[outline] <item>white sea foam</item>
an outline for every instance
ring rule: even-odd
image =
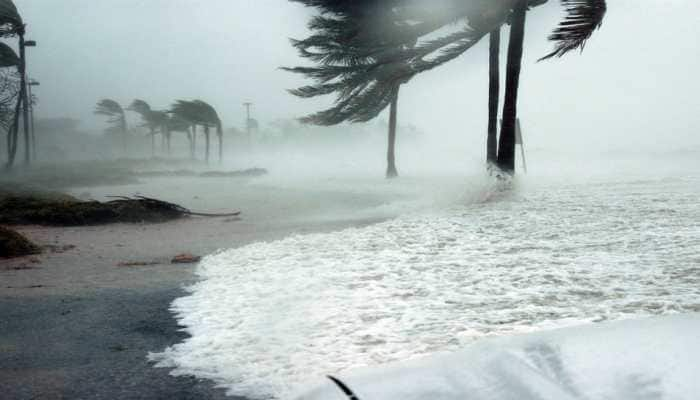
[[[197,269],[202,280],[190,288],[191,294],[174,302],[173,309],[191,338],[151,357],[161,366],[175,367],[174,372],[212,379],[233,393],[258,398],[286,398],[306,382],[327,374],[352,368],[414,358],[436,352],[457,350],[484,336],[505,335],[576,324],[700,310],[700,181],[689,176],[658,179],[627,179],[529,185],[507,192],[477,190],[461,205],[437,207],[440,211],[415,211],[384,223],[327,234],[311,234],[224,251],[206,258]]]

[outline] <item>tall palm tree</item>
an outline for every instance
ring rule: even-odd
[[[128,128],[126,118],[125,111],[119,103],[111,99],[103,99],[97,103],[94,113],[100,115],[108,117],[107,121],[110,125],[109,129],[118,132],[122,139],[123,152],[126,156],[127,150],[127,144]]]
[[[511,28],[508,51],[507,72],[503,116],[499,141],[497,164],[501,170],[511,174],[515,171],[515,154],[517,111],[517,107],[526,17],[527,12],[531,6],[536,6],[544,3],[548,0],[517,0],[512,9]],[[573,50],[583,49],[587,41],[601,25],[607,10],[606,0],[560,0],[567,13],[565,18],[548,38],[556,43],[555,50],[539,60],[543,60],[555,57],[560,57]]]
[[[350,82],[366,81],[367,71],[362,67],[374,59],[389,59],[392,53],[399,51],[406,51],[417,44],[413,37],[404,34],[400,40],[394,35],[369,35],[364,32],[375,30],[385,21],[390,20],[395,10],[390,6],[397,1],[387,1],[388,7],[380,7],[376,0],[368,0],[352,2],[340,2],[333,0],[291,0],[319,9],[320,14],[312,19],[308,25],[311,35],[303,40],[292,40],[293,46],[297,48],[301,56],[317,63],[318,67],[310,68],[306,67],[282,68],[289,71],[302,74],[316,82],[312,85],[289,91],[294,95],[304,98],[322,96],[337,91],[338,95],[335,105],[329,109],[301,118],[302,122],[320,125],[335,125],[346,121],[355,122],[365,122],[374,118],[388,106],[390,110],[389,116],[386,178],[394,178],[398,176],[395,153],[399,87],[408,80],[397,80],[380,96],[370,90],[363,92],[369,85],[360,85],[359,90],[343,90],[338,88],[344,83],[331,82],[339,69],[346,69],[348,75],[353,75],[345,81]],[[380,51],[357,51],[364,46],[381,46],[386,49]],[[400,25],[402,30],[412,30],[411,26],[406,24]]]
[[[171,115],[186,123],[191,131],[188,136],[190,147],[190,157],[194,160],[196,149],[196,135],[197,131],[196,128],[200,121],[196,111],[197,111],[195,107],[193,107],[190,101],[182,100],[178,100],[171,106],[169,111]]]
[[[497,165],[511,174],[514,168],[515,119],[517,115],[517,100],[526,11],[530,8],[544,3],[548,0],[467,0],[443,2],[447,7],[435,7],[434,2],[401,0],[361,0],[350,2],[334,0],[292,0],[318,8],[321,15],[311,20],[311,27],[333,27],[334,22],[347,20],[348,11],[361,14],[355,21],[356,29],[351,35],[342,36],[342,43],[330,41],[318,36],[309,37],[310,45],[304,50],[322,66],[293,69],[316,79],[317,85],[298,89],[299,93],[309,98],[316,94],[337,94],[336,106],[327,112],[329,117],[340,117],[361,112],[368,116],[375,116],[392,102],[396,85],[455,59],[470,49],[483,38],[510,21],[511,25],[503,120],[496,158]],[[600,24],[605,14],[606,0],[560,0],[568,15],[550,39],[557,42],[556,50],[546,57],[559,56],[583,46]],[[493,95],[490,102],[490,158],[493,159],[497,99]],[[352,53],[348,63],[326,67],[323,60],[332,60],[338,53],[333,50],[341,46]],[[417,43],[412,46],[396,46],[402,43]],[[490,93],[498,92],[490,85]]]
[[[167,120],[165,128],[166,136],[166,142],[168,155],[172,154],[171,153],[171,136],[173,132],[184,132],[187,136],[191,143],[192,139],[190,135],[190,122],[186,120],[179,115],[168,111]],[[190,144],[190,148],[193,146]]]
[[[498,155],[498,147],[497,143],[498,139],[498,112],[500,93],[500,56],[501,28],[499,27],[490,32],[489,61],[489,89],[488,112],[487,154],[487,161],[490,166],[496,164]]]
[[[219,160],[222,161],[223,157],[223,134],[222,123],[215,109],[209,104],[203,101],[199,100],[188,101],[184,100],[177,100],[171,107],[169,112],[190,123],[192,130],[192,146],[196,145],[196,130],[197,126],[202,126],[205,138],[205,159],[208,164],[210,157],[210,128],[215,128],[218,137],[219,151]],[[194,148],[192,148],[192,154],[194,154]]]
[[[218,148],[219,162],[223,162],[223,134],[222,123],[216,111],[212,105],[200,100],[194,100],[193,102],[199,111],[199,114],[204,122],[203,126],[204,126],[206,145],[206,161],[209,162],[209,150],[210,144],[209,131],[210,127],[215,127],[218,140]]]

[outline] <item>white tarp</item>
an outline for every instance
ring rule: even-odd
[[[598,324],[557,330],[522,336],[484,340],[459,352],[434,356],[406,362],[348,372],[337,375],[361,400],[563,400],[571,399],[608,400],[700,399],[700,314],[686,314],[639,320]],[[299,400],[348,400],[335,384],[326,378],[313,389],[299,396]]]

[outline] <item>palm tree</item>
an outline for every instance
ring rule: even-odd
[[[169,112],[167,115],[167,121],[165,126],[167,149],[168,155],[172,154],[171,153],[171,134],[174,132],[185,132],[187,136],[190,141],[190,147],[192,150],[192,145],[191,141],[192,139],[190,135],[190,122],[181,117],[180,115]]]
[[[98,115],[102,115],[108,117],[107,121],[110,125],[109,129],[118,132],[122,138],[123,151],[126,156],[127,150],[127,143],[128,129],[125,112],[121,105],[117,102],[111,99],[103,99],[97,103],[94,113]]]
[[[196,128],[199,122],[196,108],[192,106],[191,101],[177,100],[171,107],[169,111],[172,116],[178,118],[178,120],[185,122],[188,126],[188,130],[191,130],[191,133],[188,133],[188,137],[190,146],[190,156],[193,160],[195,158],[196,144]]]
[[[501,28],[499,27],[490,32],[489,61],[489,89],[488,112],[487,154],[487,162],[489,166],[494,165],[497,161],[498,120],[498,111],[500,92],[500,44]]]
[[[202,126],[204,131],[205,139],[205,159],[208,164],[210,157],[210,128],[216,128],[216,132],[218,137],[219,151],[219,161],[221,162],[223,158],[223,134],[222,123],[215,109],[206,102],[199,100],[188,101],[184,100],[179,100],[171,106],[170,113],[177,116],[190,124],[192,131],[191,152],[194,156],[194,146],[196,143],[196,130],[197,126]]]
[[[311,26],[332,26],[334,20],[347,20],[350,12],[360,15],[354,21],[356,28],[353,34],[342,36],[343,42],[335,42],[312,36],[312,45],[308,46],[310,58],[317,57],[322,66],[313,68],[295,68],[295,72],[303,73],[317,80],[317,85],[298,89],[299,94],[308,96],[335,93],[339,96],[335,107],[327,112],[329,118],[361,112],[370,117],[374,116],[393,101],[396,85],[451,61],[470,49],[484,37],[494,32],[506,23],[511,22],[511,27],[503,119],[496,160],[498,166],[511,174],[514,168],[515,119],[517,115],[517,100],[526,11],[531,7],[543,4],[548,0],[468,0],[449,2],[447,8],[437,7],[431,2],[388,0],[368,0],[352,2],[343,2],[335,0],[291,0],[317,7],[322,15],[311,20]],[[550,38],[557,43],[556,50],[544,58],[560,56],[574,49],[582,48],[595,30],[599,27],[606,10],[606,0],[560,0],[567,12],[567,17]],[[332,51],[338,47],[346,47],[351,54],[350,63],[323,68],[323,60],[339,53]],[[491,94],[489,124],[489,156],[493,160],[497,97]],[[494,72],[490,93],[498,94]],[[497,35],[492,36],[495,45]],[[396,45],[414,43],[410,46]]]
[[[223,134],[222,123],[215,109],[209,104],[200,100],[192,101],[199,110],[199,114],[204,122],[203,126],[204,126],[206,145],[206,162],[209,163],[209,150],[210,144],[209,131],[210,127],[215,127],[218,140],[219,162],[223,162]]]
[[[514,173],[515,167],[515,151],[518,95],[523,50],[524,34],[527,12],[529,7],[544,4],[548,0],[518,0],[513,7],[511,29],[509,42],[505,96],[497,163],[500,169],[510,174]],[[607,10],[606,0],[560,0],[568,13],[564,20],[549,38],[556,43],[555,50],[539,60],[545,60],[556,56],[560,57],[573,50],[583,49],[587,41],[591,36],[601,25]]]
[[[301,67],[282,69],[301,74],[316,81],[315,84],[289,91],[294,95],[304,98],[321,96],[338,91],[335,107],[301,118],[302,122],[320,125],[335,125],[346,121],[355,122],[365,122],[374,118],[388,106],[390,109],[388,134],[386,178],[394,178],[398,176],[395,158],[395,150],[399,87],[408,80],[397,80],[381,96],[370,90],[363,91],[366,86],[349,90],[339,89],[345,84],[366,80],[367,71],[362,67],[374,59],[389,58],[392,52],[405,51],[417,44],[410,35],[401,36],[408,40],[396,39],[396,35],[384,37],[380,35],[366,35],[368,12],[372,13],[371,20],[375,26],[382,26],[376,22],[392,19],[391,14],[395,12],[391,7],[378,7],[370,5],[371,9],[366,9],[372,1],[343,3],[332,0],[291,0],[320,9],[320,14],[312,19],[308,25],[312,35],[303,40],[292,40],[293,46],[297,48],[301,56],[317,63],[318,67],[313,68]],[[339,69],[346,69],[345,74],[349,76],[343,83],[331,82],[337,75]],[[381,51],[361,51],[362,47],[381,46],[385,49]],[[402,29],[411,30],[411,26],[403,24]]]
[[[149,129],[149,134],[151,138],[151,142],[152,156],[155,156],[155,136],[158,130],[160,130],[161,134],[165,135],[165,127],[167,120],[167,113],[162,111],[153,111],[148,103],[139,99],[135,99],[127,109],[131,111],[135,112],[141,116],[143,123],[143,125]]]

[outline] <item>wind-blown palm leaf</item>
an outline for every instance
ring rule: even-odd
[[[178,114],[171,113],[168,118],[167,125],[169,131],[174,132],[187,132],[192,124],[191,122],[185,119]]]
[[[169,112],[185,121],[187,121],[192,125],[199,125],[211,127],[215,127],[219,129],[221,125],[221,121],[215,109],[207,103],[201,100],[185,101],[187,100],[178,100],[170,108]]]
[[[0,67],[4,68],[7,67],[18,67],[20,63],[20,59],[14,50],[6,44],[0,42]]]
[[[143,100],[137,99],[131,103],[127,109],[142,115],[147,113],[151,111],[151,108],[149,104]]]
[[[103,99],[97,103],[96,108],[94,112],[95,114],[109,117],[107,122],[113,125],[107,130],[117,132],[117,131],[126,132],[126,119],[124,110],[118,102],[110,99]]]
[[[152,135],[156,129],[162,129],[167,120],[167,113],[163,111],[154,111],[148,103],[143,100],[135,99],[127,109],[140,115],[143,122],[143,126],[148,127],[151,131]]]
[[[321,15],[313,18],[308,26],[314,33],[305,40],[292,41],[293,46],[299,50],[300,55],[317,63],[315,67],[282,68],[291,72],[302,74],[314,80],[314,84],[291,90],[291,94],[306,98],[336,93],[335,105],[331,108],[302,118],[302,122],[320,125],[334,125],[345,121],[364,122],[374,118],[390,105],[397,87],[407,82],[416,75],[434,68],[461,55],[492,30],[495,22],[502,23],[510,9],[506,7],[495,9],[487,0],[473,0],[469,2],[446,0],[428,4],[417,0],[361,0],[353,2],[339,2],[332,0],[293,0],[312,6],[320,7]],[[459,6],[463,16],[475,15],[480,17],[465,18],[469,23],[436,37],[422,38],[440,28],[458,21],[460,14],[444,11]]]
[[[579,49],[583,50],[587,41],[597,29],[601,28],[604,17],[607,11],[607,5],[605,0],[560,0],[567,13],[566,17],[549,37],[550,40],[555,42],[555,50],[539,60],[543,60],[555,57],[560,57],[573,50]]]

